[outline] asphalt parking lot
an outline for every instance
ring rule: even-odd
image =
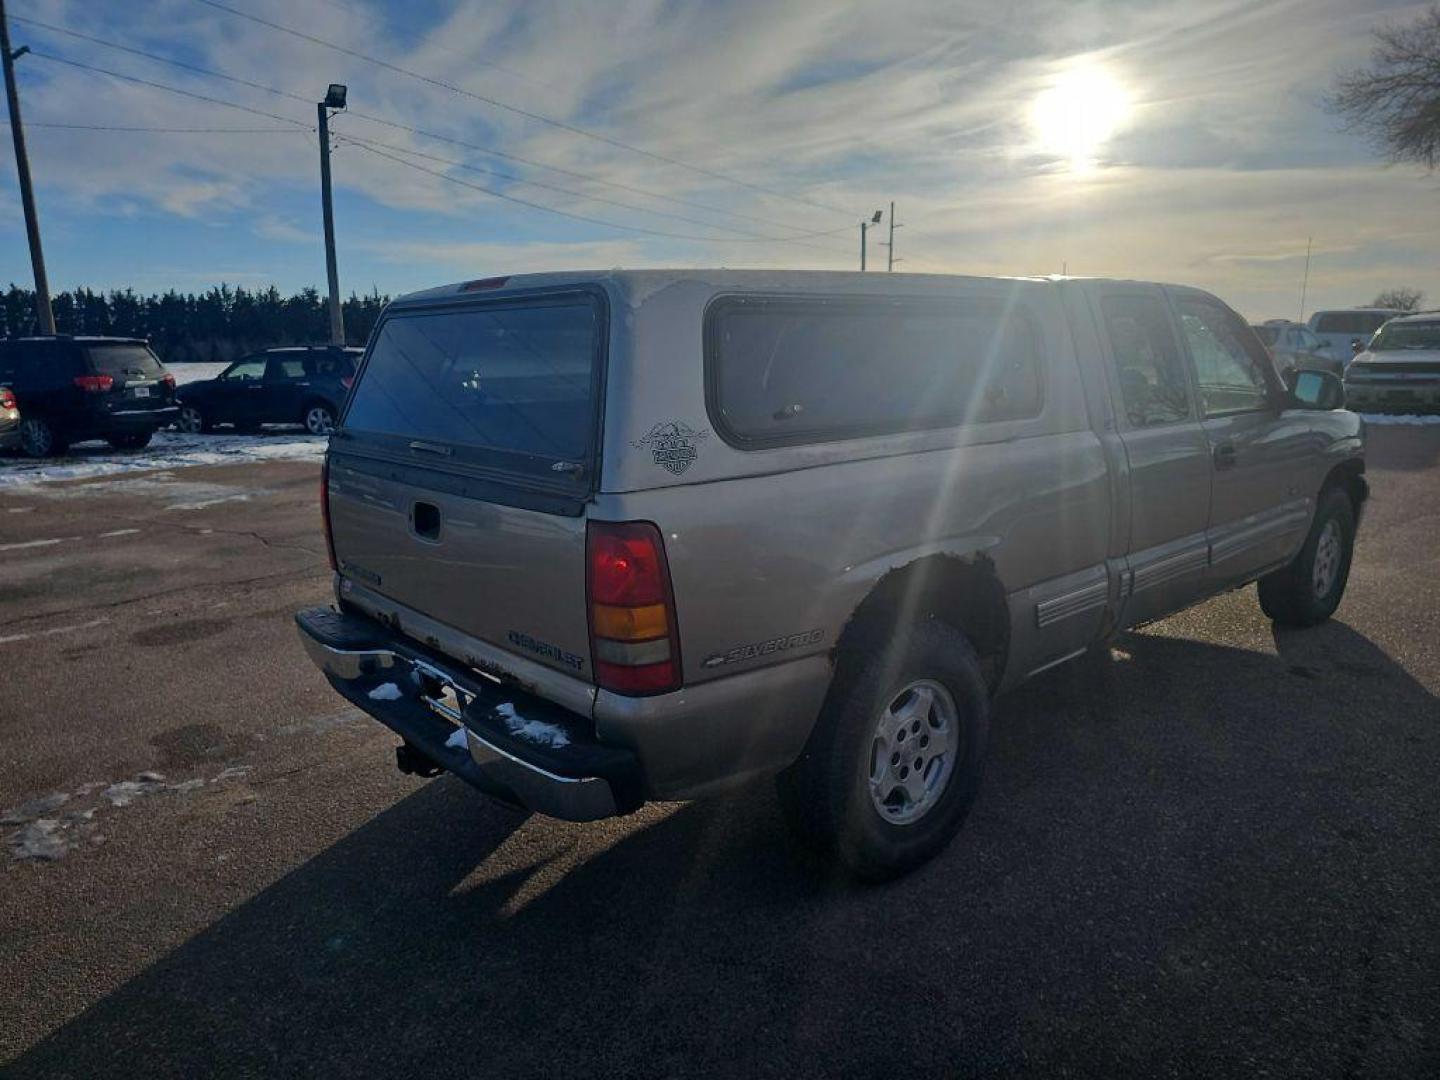
[[[1061,667],[999,702],[985,788],[965,830],[945,855],[905,880],[875,888],[837,881],[790,846],[768,785],[702,804],[651,806],[631,818],[591,825],[562,824],[496,807],[451,778],[422,782],[394,771],[391,735],[343,704],[301,654],[289,614],[329,596],[312,461],[269,461],[0,489],[0,811],[7,812],[0,875],[0,1066],[5,1076],[760,1076],[911,1075],[1408,1077],[1440,1076],[1440,427],[1371,428],[1371,499],[1348,593],[1334,621],[1312,631],[1275,633],[1247,588],[1115,641],[1109,658]]]

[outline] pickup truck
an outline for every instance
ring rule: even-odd
[[[303,643],[336,691],[398,733],[397,764],[423,776],[449,771],[496,798],[564,819],[591,820],[632,811],[647,800],[693,799],[773,773],[787,818],[803,837],[859,877],[886,878],[937,854],[958,831],[980,784],[994,696],[1137,625],[1254,581],[1267,616],[1300,627],[1327,619],[1341,600],[1366,491],[1363,426],[1331,373],[1302,371],[1288,387],[1245,322],[1214,296],[1193,288],[1125,281],[718,270],[561,273],[482,279],[422,292],[391,303],[378,323],[329,446],[320,493],[334,577],[334,605],[296,614]]]

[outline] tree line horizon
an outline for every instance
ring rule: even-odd
[[[254,290],[222,283],[197,293],[175,289],[142,295],[131,288],[101,291],[80,287],[51,295],[57,333],[71,335],[104,335],[147,339],[163,363],[228,362],[260,349],[282,345],[321,344],[329,340],[327,299],[313,286],[286,296],[274,286]],[[38,325],[34,291],[12,283],[0,296],[0,339],[36,334]],[[390,297],[375,290],[363,296],[352,292],[342,305],[347,344],[363,346]]]

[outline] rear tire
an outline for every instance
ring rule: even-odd
[[[874,648],[841,654],[834,682],[804,753],[778,780],[781,803],[789,823],[802,839],[836,859],[858,877],[878,881],[904,874],[939,853],[958,832],[978,792],[988,742],[990,697],[978,660],[968,639],[954,627],[929,618],[878,639]]]
[[[154,431],[145,431],[145,432],[111,436],[107,438],[107,442],[116,450],[137,450],[145,448],[150,442]]]
[[[1322,491],[1311,530],[1301,551],[1289,565],[1261,579],[1258,584],[1258,595],[1262,611],[1277,624],[1298,627],[1313,626],[1329,618],[1339,605],[1345,589],[1352,560],[1355,531],[1354,508],[1347,494],[1341,489],[1332,487]]]
[[[68,442],[50,422],[41,418],[23,418],[20,427],[21,446],[25,455],[32,458],[41,458],[62,455],[68,447]]]
[[[335,413],[333,407],[324,402],[311,402],[306,408],[302,421],[307,431],[313,435],[328,435],[333,432],[335,424]]]

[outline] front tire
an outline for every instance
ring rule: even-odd
[[[875,881],[891,878],[915,868],[942,850],[959,830],[978,792],[988,743],[990,696],[972,645],[959,630],[929,618],[877,640],[874,648],[841,654],[834,683],[804,754],[779,778],[780,801],[791,826],[805,840],[836,859],[857,876]]]
[[[1329,488],[1322,492],[1311,530],[1301,551],[1290,564],[1261,579],[1258,584],[1259,602],[1264,613],[1278,624],[1297,627],[1313,626],[1328,619],[1338,607],[1345,589],[1352,560],[1355,531],[1354,508],[1347,494],[1339,488]]]
[[[68,445],[65,439],[50,422],[41,418],[23,418],[20,427],[21,448],[27,457],[42,458],[63,454]]]

